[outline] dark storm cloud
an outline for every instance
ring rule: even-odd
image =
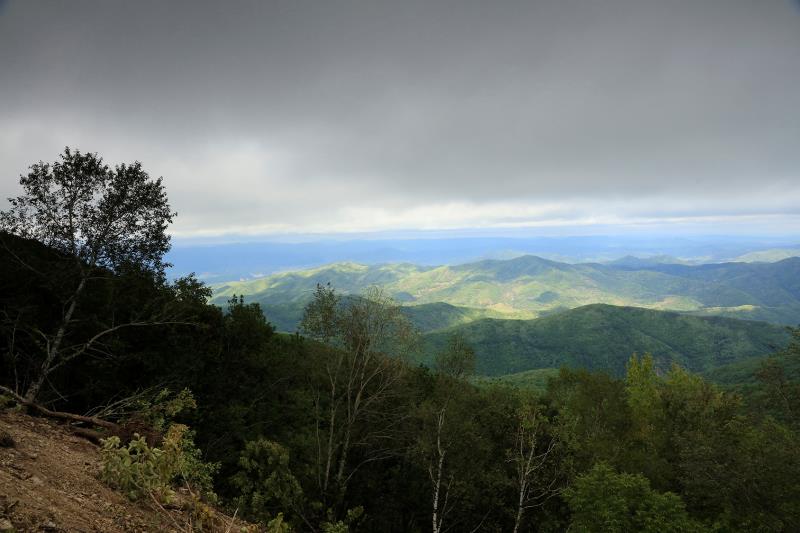
[[[283,2],[9,2],[0,7],[0,159],[4,175],[0,195],[14,194],[14,178],[36,159],[50,160],[66,144],[100,152],[110,161],[140,159],[153,174],[163,174],[180,215],[176,230],[185,233],[230,231],[238,233],[579,224],[647,224],[680,220],[722,222],[760,216],[774,225],[796,230],[800,201],[800,105],[800,12],[789,0],[660,0],[473,2],[310,2],[291,0]]]

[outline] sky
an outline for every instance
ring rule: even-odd
[[[432,231],[523,232],[529,234],[656,231],[800,235],[800,5],[788,0],[338,1],[8,1],[0,1],[0,197],[19,195],[18,178],[34,161],[54,161],[64,146],[100,153],[109,164],[139,160],[152,176],[162,176],[177,217],[170,231],[178,238],[188,239]]]

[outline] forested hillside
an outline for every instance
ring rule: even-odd
[[[720,317],[698,317],[663,311],[595,304],[532,320],[507,320],[485,319],[424,335],[424,352],[430,361],[452,335],[459,335],[476,350],[478,373],[488,375],[497,375],[541,368],[558,368],[563,366],[606,371],[614,375],[622,375],[631,353],[652,353],[659,368],[666,370],[674,363],[695,372],[700,372],[750,357],[766,355],[784,347],[791,338],[785,328],[762,322],[745,321]]]
[[[317,283],[330,283],[343,293],[357,293],[370,285],[382,285],[395,299],[407,305],[441,303],[493,312],[509,318],[531,318],[556,311],[597,303],[640,307],[772,322],[777,324],[794,325],[800,323],[800,258],[789,258],[773,263],[726,263],[691,266],[648,261],[625,260],[610,264],[566,264],[529,255],[507,260],[490,260],[454,266],[424,267],[407,264],[368,266],[350,263],[331,265],[310,270],[284,273],[249,281],[223,283],[214,286],[214,302],[222,303],[233,294],[245,295],[246,301],[259,302],[268,316],[287,331],[295,331],[299,317],[298,309],[307,303]]]
[[[402,311],[420,332],[424,333],[448,328],[484,318],[507,318],[508,314],[488,309],[483,309],[470,307],[456,306],[443,302],[414,305],[403,305]],[[279,332],[297,332],[308,300],[302,300],[285,303],[260,304],[266,315]],[[225,305],[217,299],[218,305]],[[359,296],[351,295],[351,299]],[[246,297],[244,301],[249,301]]]

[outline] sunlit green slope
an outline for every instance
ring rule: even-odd
[[[642,307],[707,315],[717,315],[787,324],[800,324],[800,258],[792,258],[774,263],[730,263],[693,266],[650,262],[622,262],[618,264],[566,264],[529,255],[507,260],[490,260],[454,266],[427,267],[408,264],[396,264],[368,266],[351,263],[340,263],[304,271],[283,273],[259,279],[215,285],[214,303],[222,304],[233,294],[244,294],[247,300],[261,303],[267,314],[281,329],[293,331],[304,304],[308,301],[317,283],[330,283],[342,294],[357,293],[370,285],[381,285],[400,302],[409,306],[444,303],[472,310],[460,312],[463,317],[481,318],[481,312],[509,318],[531,318],[594,303]],[[431,325],[421,324],[423,330],[437,329],[448,324],[449,318]],[[422,315],[438,316],[433,311],[423,311]]]

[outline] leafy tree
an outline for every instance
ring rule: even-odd
[[[246,517],[266,523],[275,520],[282,521],[282,512],[288,509],[297,510],[302,506],[303,493],[299,483],[291,471],[289,465],[289,453],[284,447],[270,440],[262,438],[254,441],[248,441],[239,458],[239,472],[232,478],[233,486],[237,488],[240,495],[236,501]]]
[[[701,530],[700,526],[690,518],[680,497],[672,493],[660,493],[652,490],[648,481],[643,475],[635,474],[616,473],[607,463],[598,463],[587,473],[577,478],[572,486],[564,492],[572,512],[572,521],[569,530],[590,533],[623,533],[633,531],[648,533],[687,533]]]
[[[157,277],[163,277],[163,257],[170,247],[166,230],[175,215],[170,209],[161,178],[151,179],[139,162],[108,167],[97,154],[74,151],[66,148],[58,161],[52,164],[42,162],[32,165],[28,174],[21,176],[20,182],[25,194],[10,199],[11,208],[0,214],[0,230],[20,237],[39,241],[58,253],[60,269],[70,273],[67,283],[59,283],[62,309],[51,331],[29,330],[28,334],[36,338],[41,351],[40,368],[29,384],[24,395],[28,401],[35,401],[50,373],[72,360],[92,352],[108,336],[122,328],[144,325],[154,321],[150,319],[137,319],[122,323],[110,322],[80,338],[75,334],[81,324],[75,315],[78,308],[84,305],[90,282],[129,270],[139,270]],[[48,274],[40,271],[24,258],[12,252],[15,258],[33,274],[48,280]],[[11,250],[3,238],[4,248]]]
[[[684,399],[671,398],[671,413],[679,413],[673,402],[680,401],[688,406],[681,409],[691,414],[685,418],[678,415],[678,423],[671,428],[677,457],[673,463],[684,500],[691,513],[723,531],[797,531],[800,526],[800,489],[796,481],[800,475],[800,440],[795,432],[773,419],[756,420],[746,417],[726,395],[718,393],[709,399],[703,387],[696,386],[680,392]]]
[[[764,359],[755,374],[756,379],[763,385],[763,406],[765,410],[780,419],[796,427],[800,427],[800,380],[798,380],[797,370],[800,366],[800,328],[790,328],[792,339],[789,345],[774,356]]]
[[[669,462],[673,457],[674,442],[671,442],[666,419],[665,396],[665,380],[657,373],[654,358],[649,353],[640,358],[635,353],[628,362],[625,380],[625,395],[631,418],[630,437],[626,460],[619,463],[628,470],[642,472],[659,488],[672,487],[675,475],[674,465]]]
[[[474,350],[471,346],[467,344],[463,337],[459,335],[455,335],[450,338],[447,348],[443,351],[437,354],[434,364],[437,373],[458,380],[474,375],[475,369],[476,356]]]
[[[543,409],[531,398],[524,398],[516,413],[517,429],[513,448],[509,450],[508,459],[514,468],[516,486],[518,495],[513,533],[520,531],[527,511],[540,506],[561,492],[564,474],[556,463],[556,456],[559,449],[559,441],[557,436],[548,431],[549,422]]]
[[[631,429],[631,416],[623,382],[601,373],[594,373],[584,370],[574,370],[562,368],[557,379],[550,380],[546,399],[557,412],[556,423],[556,430],[561,441],[569,450],[578,471],[587,469],[600,459],[617,466],[628,458]]]
[[[339,334],[339,319],[337,315],[340,309],[341,299],[329,282],[327,285],[317,284],[314,295],[304,310],[300,328],[305,334],[326,344],[332,341]]]
[[[341,506],[349,481],[357,470],[366,464],[386,457],[388,451],[385,445],[375,448],[366,445],[378,442],[390,443],[393,421],[381,415],[392,409],[389,400],[396,394],[403,368],[401,359],[413,344],[415,334],[409,322],[398,306],[380,288],[371,287],[358,297],[340,300],[331,286],[318,285],[313,299],[306,308],[301,325],[304,332],[334,348],[325,364],[326,382],[314,391],[315,398],[317,453],[317,480],[324,504],[332,503]],[[350,463],[354,443],[360,444],[367,453],[355,466]]]
[[[464,440],[466,434],[459,432],[463,428],[451,422],[452,413],[448,416],[449,411],[459,411],[464,405],[451,405],[458,402],[459,389],[465,386],[462,381],[474,372],[475,362],[475,351],[458,336],[453,336],[449,341],[446,349],[437,354],[434,364],[437,380],[437,393],[421,406],[420,412],[426,421],[433,420],[432,428],[421,435],[420,446],[426,459],[426,467],[432,487],[431,510],[432,533],[439,533],[445,530],[445,519],[448,515],[454,502],[450,491],[457,473],[449,464],[448,457],[455,440]]]

